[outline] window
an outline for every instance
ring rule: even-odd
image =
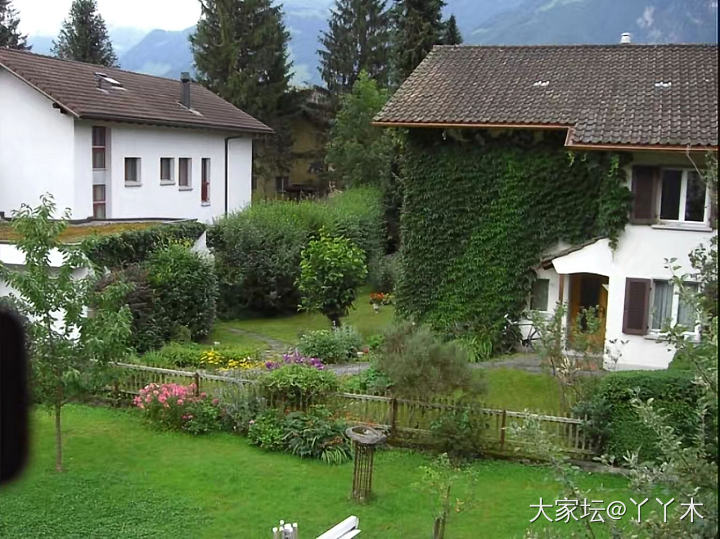
[[[549,279],[544,279],[538,278],[533,284],[530,306],[531,310],[544,311],[548,311],[548,301]]]
[[[282,176],[278,176],[275,181],[276,185],[276,192],[280,193],[284,193],[288,184],[288,177]]]
[[[126,157],[124,161],[125,165],[125,184],[137,184],[141,182],[140,173],[140,158],[134,157]]]
[[[201,162],[201,203],[210,203],[210,158],[203,158]]]
[[[96,219],[106,219],[106,185],[93,185],[93,217]]]
[[[681,297],[678,297],[678,304],[677,323],[683,326],[693,333],[698,323],[698,314],[694,306]],[[694,295],[698,293],[699,288],[697,283],[685,283],[686,293]]]
[[[660,185],[659,208],[659,215],[661,220],[684,222],[704,223],[706,219],[706,186],[696,172],[691,170],[665,169],[662,173]]]
[[[160,158],[160,177],[161,183],[174,183],[174,158]]]
[[[106,128],[102,126],[92,126],[92,165],[94,170],[104,170],[106,167]]]
[[[651,330],[659,331],[668,324],[672,322],[673,286],[669,281],[653,281],[653,282],[653,289],[651,315]]]
[[[190,158],[179,158],[179,169],[178,184],[180,188],[191,188],[192,164]]]

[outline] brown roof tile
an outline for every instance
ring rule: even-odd
[[[181,81],[136,73],[114,68],[61,59],[8,49],[0,48],[0,65],[45,93],[60,106],[79,118],[116,120],[176,126],[218,129],[234,132],[272,133],[270,128],[199,84],[191,83],[191,107],[197,114],[179,104]],[[111,89],[106,93],[98,89],[95,72],[101,72],[121,83],[125,90]]]
[[[379,125],[407,124],[412,125],[535,125],[569,129],[568,145],[615,144],[619,145],[718,146],[718,45],[576,45],[572,46],[436,46],[403,84],[374,120]]]

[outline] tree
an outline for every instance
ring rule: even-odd
[[[60,58],[108,66],[116,66],[117,58],[114,52],[104,20],[98,12],[95,0],[74,0],[68,17],[63,23],[58,39],[53,42],[52,52]]]
[[[319,71],[329,91],[337,97],[342,93],[350,91],[363,70],[381,87],[387,87],[389,72],[388,67],[390,52],[390,15],[386,9],[385,0],[336,0],[328,25],[328,31],[322,32],[320,39],[323,49],[318,50],[320,61]]]
[[[27,36],[20,33],[18,27],[20,21],[16,10],[12,7],[11,0],[0,0],[0,48],[5,47],[21,50],[29,50],[32,48],[27,43]]]
[[[331,237],[321,232],[320,238],[310,242],[302,252],[298,288],[301,294],[301,307],[306,310],[316,310],[326,315],[334,327],[340,327],[340,317],[346,316],[356,297],[356,289],[363,283],[367,273],[364,252],[349,240],[341,237]]]
[[[10,285],[12,305],[28,320],[29,353],[32,373],[31,386],[36,401],[50,405],[54,409],[56,440],[56,469],[62,472],[62,445],[61,412],[63,406],[69,399],[99,385],[108,361],[121,359],[127,352],[126,342],[129,336],[131,315],[127,306],[121,303],[128,286],[117,282],[99,291],[96,287],[97,279],[92,273],[85,278],[79,275],[91,265],[79,247],[63,244],[59,238],[67,223],[69,211],[59,221],[53,220],[56,206],[50,195],[41,197],[41,204],[35,208],[24,205],[14,213],[12,227],[20,238],[15,245],[25,256],[25,264],[22,270],[11,270],[0,265],[0,280]],[[62,261],[59,268],[50,263],[53,259]]]
[[[396,82],[400,83],[406,79],[430,51],[435,44],[441,43],[443,30],[441,10],[445,4],[444,0],[396,0],[394,11],[395,26],[394,57]]]
[[[228,101],[273,128],[276,134],[271,142],[266,140],[256,145],[257,158],[253,161],[257,173],[269,178],[286,173],[289,168],[289,152],[291,144],[287,119],[292,101],[289,86],[292,64],[289,60],[288,51],[289,34],[285,27],[281,8],[273,5],[272,0],[201,0],[201,17],[190,40],[198,75],[198,81]]]
[[[342,96],[339,111],[331,128],[327,149],[326,162],[331,168],[333,176],[344,186],[363,184],[383,186],[390,173],[390,166],[393,153],[393,144],[390,133],[371,125],[372,119],[389,98],[387,90],[378,88],[378,84],[365,72],[361,72],[350,93]]]
[[[445,25],[442,37],[442,44],[447,45],[458,45],[463,43],[463,39],[459,29],[457,26],[455,15],[451,15],[451,16],[445,24]]]

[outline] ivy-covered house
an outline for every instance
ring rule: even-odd
[[[578,324],[584,308],[596,307],[600,320],[598,340],[621,355],[617,368],[666,368],[674,354],[659,337],[667,321],[687,324],[690,339],[697,330],[693,314],[674,291],[666,259],[676,259],[677,273],[691,273],[688,253],[714,236],[714,195],[699,176],[709,152],[718,152],[718,45],[620,45],[594,46],[436,46],[374,119],[377,126],[403,128],[407,131],[403,168],[405,194],[402,227],[403,278],[398,290],[398,308],[406,315],[456,333],[468,332],[501,346],[507,319],[518,319],[530,308],[550,314],[559,302],[567,305],[566,328]]]

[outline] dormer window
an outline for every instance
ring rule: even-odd
[[[97,81],[97,88],[105,92],[109,89],[126,90],[121,83],[115,79],[110,77],[104,73],[100,72],[95,72],[95,77]]]

